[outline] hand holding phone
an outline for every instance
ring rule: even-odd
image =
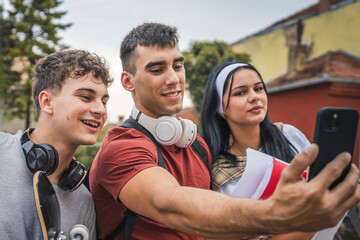
[[[319,153],[314,163],[310,166],[309,177],[309,181],[317,175],[325,166],[329,162],[342,152],[348,152],[353,155],[354,144],[357,132],[358,120],[359,115],[357,109],[347,108],[342,108],[324,107],[319,110],[317,115],[314,136],[314,143],[318,144],[319,148]],[[350,163],[344,170],[339,178],[331,185],[329,189],[332,189],[344,179],[350,168]]]

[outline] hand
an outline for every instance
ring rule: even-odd
[[[268,214],[272,214],[279,219],[273,222],[273,229],[277,232],[284,232],[302,231],[306,232],[315,231],[336,225],[344,215],[346,211],[360,202],[360,188],[358,184],[359,175],[359,171],[353,163],[351,168],[345,179],[332,190],[328,190],[329,186],[340,176],[344,168],[349,164],[351,157],[349,153],[341,153],[332,161],[314,178],[308,182],[301,177],[304,170],[314,161],[319,149],[314,143],[303,152],[295,156],[295,157],[289,166],[283,170],[282,174],[277,187],[274,193],[267,201],[271,202]]]

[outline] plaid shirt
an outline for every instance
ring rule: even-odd
[[[211,184],[211,188],[217,192],[219,188],[226,183],[242,176],[243,173],[246,165],[246,157],[241,157],[237,156],[236,158],[236,162],[235,166],[228,160],[222,155],[221,155],[216,163],[215,162],[212,169]],[[281,132],[283,132],[283,125],[285,125],[281,122],[272,123],[278,127]]]
[[[235,166],[231,163],[222,155],[221,155],[216,163],[214,163],[212,170],[211,182],[211,186],[213,190],[217,191],[222,185],[228,182],[237,178],[241,177],[244,171],[246,163],[246,157],[236,157],[236,161]]]

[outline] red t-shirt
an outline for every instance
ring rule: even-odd
[[[98,238],[102,239],[114,230],[121,222],[125,214],[126,208],[118,199],[119,192],[126,183],[136,174],[145,169],[158,165],[157,150],[155,144],[143,134],[134,129],[117,127],[110,130],[104,139],[101,147],[91,167],[90,180],[90,187],[95,203],[97,218],[97,228]],[[188,186],[205,189],[210,189],[210,175],[206,166],[191,148],[192,147],[182,148],[176,147],[175,145],[165,146],[159,144],[160,150],[164,158],[166,168],[177,180],[181,186]],[[170,229],[163,225],[141,216],[137,215],[131,238],[134,239],[204,239]],[[198,136],[197,138],[205,149],[209,160],[211,159],[209,150],[203,139]],[[124,239],[124,231],[122,231],[116,239]]]

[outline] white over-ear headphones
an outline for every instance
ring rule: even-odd
[[[192,144],[196,137],[197,131],[197,126],[190,120],[180,118],[179,121],[177,118],[169,116],[163,116],[157,119],[148,116],[138,110],[134,104],[131,114],[132,118],[135,120],[150,132],[159,143],[165,145],[170,145],[174,144],[179,147],[184,148]]]

